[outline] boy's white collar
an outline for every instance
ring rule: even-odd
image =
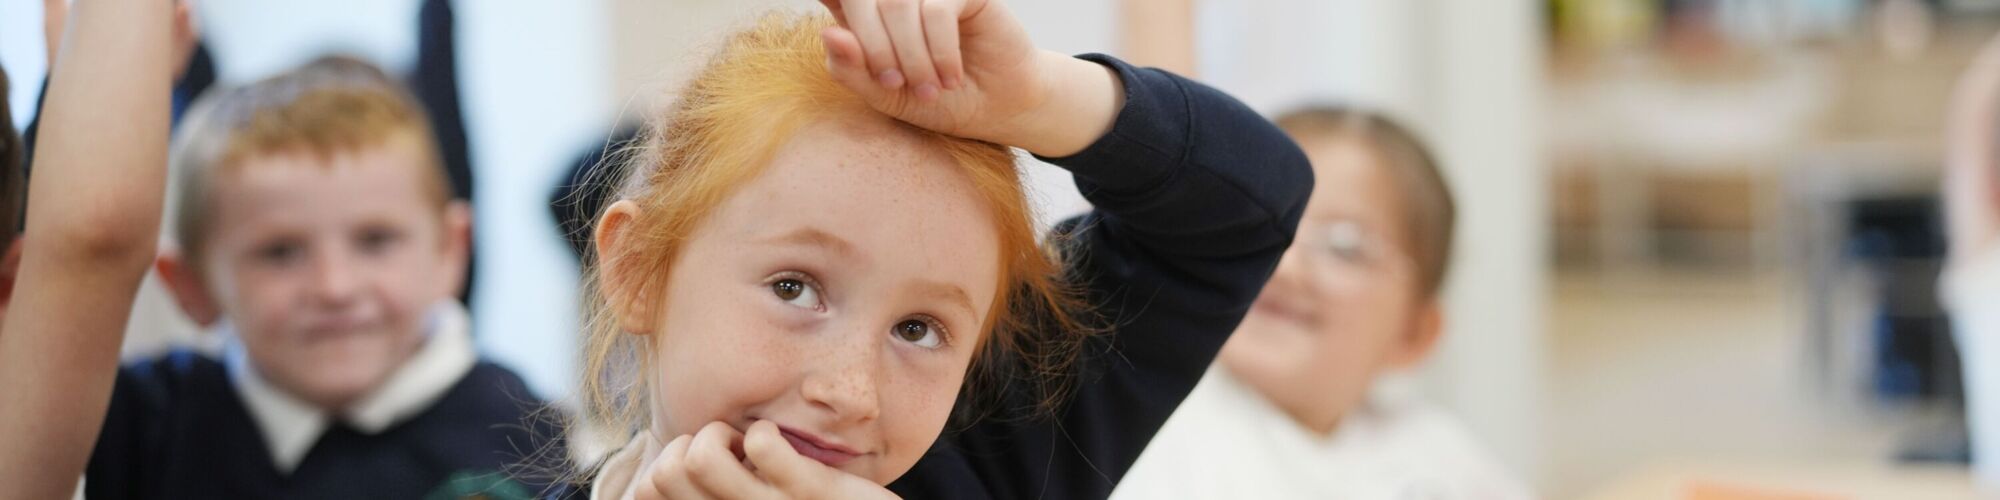
[[[384,384],[365,396],[350,410],[338,417],[359,432],[371,434],[379,433],[426,410],[461,380],[478,362],[469,331],[469,314],[457,301],[446,301],[433,306],[429,314],[428,337],[416,353],[393,373]],[[272,385],[258,374],[241,343],[231,335],[225,359],[232,383],[261,434],[277,469],[284,474],[291,473],[329,426],[331,416]]]

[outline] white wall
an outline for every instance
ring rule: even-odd
[[[1533,0],[1432,0],[1424,25],[1429,28],[1430,129],[1456,189],[1461,215],[1451,288],[1447,295],[1451,337],[1436,359],[1434,374],[1445,400],[1468,417],[1468,424],[1531,481],[1541,475],[1541,422],[1544,405],[1545,325],[1547,294],[1549,224],[1546,161],[1543,153],[1540,110],[1544,70],[1539,5]]]
[[[475,321],[484,351],[514,366],[534,388],[548,396],[567,394],[576,379],[578,277],[569,248],[560,240],[547,209],[546,196],[582,148],[602,141],[613,115],[607,6],[602,0],[533,1],[529,0],[456,0],[460,33],[460,71],[477,175],[479,250]]]

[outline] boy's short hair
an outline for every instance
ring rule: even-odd
[[[1455,226],[1456,208],[1450,188],[1435,158],[1414,132],[1382,113],[1339,106],[1313,106],[1285,113],[1276,120],[1277,125],[1310,151],[1310,142],[1330,140],[1355,140],[1369,147],[1398,187],[1397,197],[1405,215],[1403,230],[1418,270],[1419,292],[1424,297],[1436,297],[1447,275]]]
[[[441,210],[452,198],[429,121],[422,108],[406,88],[374,66],[352,57],[330,56],[255,83],[210,92],[196,102],[182,126],[170,159],[174,177],[173,237],[189,256],[199,255],[207,222],[213,219],[206,194],[218,174],[232,170],[252,159],[273,154],[306,153],[325,158],[401,139],[411,140],[421,152],[424,171],[419,173],[425,189]]]
[[[22,212],[24,205],[25,179],[24,162],[26,146],[14,128],[9,99],[11,88],[9,80],[4,68],[0,68],[0,226],[0,246],[0,250],[10,246],[21,231]]]

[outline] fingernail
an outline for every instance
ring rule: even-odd
[[[917,86],[915,92],[919,99],[925,101],[931,101],[936,99],[939,93],[938,87],[930,83],[925,83]]]
[[[878,77],[879,82],[885,87],[891,89],[896,89],[901,88],[904,83],[904,78],[898,69],[890,69],[882,72]]]

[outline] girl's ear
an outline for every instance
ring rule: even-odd
[[[652,308],[645,296],[643,278],[622,271],[627,256],[632,249],[626,246],[634,244],[630,226],[642,209],[632,200],[618,200],[609,206],[596,224],[593,239],[596,246],[599,286],[608,307],[612,309],[622,331],[639,335],[651,335],[653,326]]]
[[[155,268],[164,283],[182,309],[195,324],[206,327],[219,320],[220,313],[204,280],[178,249],[166,249],[156,259]]]
[[[1396,346],[1391,363],[1399,369],[1409,369],[1423,362],[1435,349],[1442,335],[1443,321],[1442,305],[1434,299],[1424,303],[1412,319],[1409,329]]]

